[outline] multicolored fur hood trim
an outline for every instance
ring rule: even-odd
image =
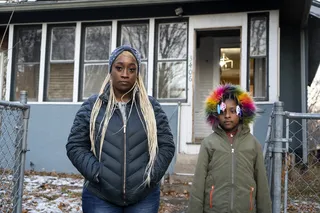
[[[252,98],[249,93],[242,90],[240,86],[238,86],[230,84],[225,84],[223,85],[219,85],[207,98],[205,102],[205,112],[207,120],[208,123],[212,126],[218,126],[219,123],[218,118],[217,105],[221,103],[222,99],[225,94],[232,94],[237,98],[239,106],[240,106],[242,114],[241,116],[242,120],[242,123],[246,125],[250,124],[254,119],[256,115],[256,107],[254,102]]]

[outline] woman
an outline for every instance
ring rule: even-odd
[[[76,115],[66,146],[68,157],[80,173],[84,176],[85,180],[82,196],[82,207],[84,213],[96,213],[100,212],[109,213],[125,212],[154,213],[158,212],[160,196],[160,188],[159,183],[166,171],[174,155],[175,149],[173,138],[166,115],[157,101],[153,98],[148,96],[140,74],[140,54],[130,46],[119,46],[111,55],[109,61],[109,72],[98,95],[94,95],[85,101]]]

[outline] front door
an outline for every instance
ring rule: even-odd
[[[207,97],[216,86],[222,83],[240,84],[240,56],[241,52],[240,43],[240,29],[233,29],[231,30],[224,30],[202,31],[197,33],[197,60],[195,78],[194,109],[193,130],[193,138],[194,142],[200,142],[205,137],[212,133],[212,128],[206,123],[204,103]]]

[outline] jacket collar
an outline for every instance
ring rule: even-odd
[[[238,126],[236,137],[237,137],[248,134],[250,131],[250,129],[248,125],[240,124]],[[216,126],[218,127],[213,127],[213,131],[219,135],[222,136],[227,136],[227,133],[222,129],[220,125]]]
[[[104,91],[99,97],[102,101],[107,102],[108,102],[110,93],[110,83],[108,83],[105,88]]]

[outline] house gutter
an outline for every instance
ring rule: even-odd
[[[311,6],[310,10],[310,14],[314,16],[315,17],[319,18],[320,20],[320,2],[316,2],[314,1]]]
[[[302,29],[306,27],[308,22],[308,19],[310,12],[311,7],[313,0],[306,0],[304,6],[302,17],[301,26]]]
[[[92,1],[84,0],[75,0],[73,1],[63,1],[33,2],[9,3],[0,4],[0,12],[10,12],[14,10],[17,11],[31,11],[44,10],[67,9],[92,8],[99,7],[110,7],[122,6],[145,5],[161,4],[176,3],[180,3],[203,2],[209,0],[120,0],[122,1],[116,0],[90,0]],[[215,0],[220,1],[222,0]]]

